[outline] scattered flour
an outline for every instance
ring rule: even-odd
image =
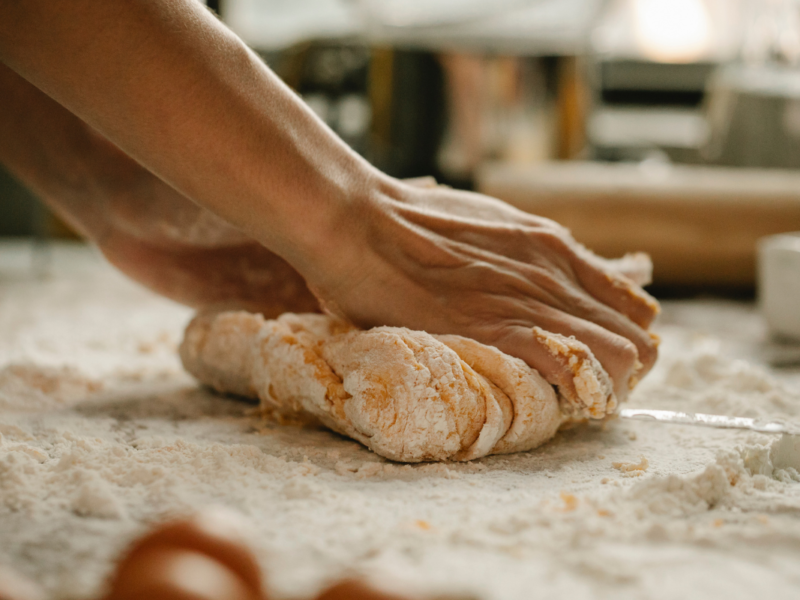
[[[795,438],[634,422],[572,428],[534,452],[491,457],[470,463],[403,465],[383,460],[352,441],[323,430],[259,420],[251,405],[198,388],[178,367],[173,348],[190,313],[128,284],[86,251],[68,251],[73,270],[43,281],[19,279],[1,283],[0,315],[0,568],[10,567],[42,584],[51,598],[87,598],[98,592],[119,551],[156,521],[218,504],[241,513],[267,575],[271,594],[277,599],[308,597],[332,578],[358,573],[430,596],[517,600],[536,598],[795,598],[800,545],[800,445]],[[800,414],[799,390],[761,367],[729,358],[713,340],[669,322],[661,327],[663,360],[630,398],[631,405],[759,416]],[[745,325],[750,314],[744,309],[736,313]]]
[[[637,399],[645,400],[648,404],[675,409],[750,417],[785,416],[800,415],[800,389],[779,382],[764,368],[742,360],[734,360],[724,355],[720,341],[712,338],[702,338],[692,343],[683,335],[668,341],[661,353],[663,357],[658,367],[659,376],[646,379],[632,400],[633,405]],[[680,349],[673,347],[679,343],[686,344]]]
[[[74,401],[81,401],[102,389],[102,383],[84,376],[76,368],[69,366],[55,367],[39,366],[32,364],[12,363],[0,368],[0,411],[35,411],[69,404]]]

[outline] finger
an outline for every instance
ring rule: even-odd
[[[611,379],[586,345],[576,339],[545,331],[540,328],[519,324],[505,327],[496,334],[491,342],[484,340],[507,354],[520,358],[537,371],[557,390],[562,413],[571,420],[582,420],[593,418],[602,418],[613,412],[617,404]]]
[[[614,261],[600,257],[579,243],[570,238],[567,244],[572,268],[579,282],[591,295],[601,302],[624,314],[635,323],[646,329],[652,322],[660,310],[658,302],[622,270],[624,269],[636,279],[643,281],[648,280],[652,270],[652,263],[645,253],[629,254],[625,258]]]
[[[652,283],[653,264],[650,256],[642,252],[629,253],[620,258],[614,259],[608,259],[597,256],[596,257],[607,271],[621,274],[640,286],[644,286]]]
[[[624,315],[641,328],[646,329],[650,326],[660,310],[658,303],[654,298],[625,276],[605,269],[600,261],[593,258],[586,259],[579,253],[572,262],[573,269],[580,283],[589,294],[599,301]]]
[[[614,396],[620,401],[626,398],[630,389],[632,380],[640,369],[639,352],[631,340],[624,336],[609,330],[593,322],[548,307],[538,310],[532,318],[537,325],[546,331],[560,334],[567,337],[573,337],[588,347],[612,380]]]
[[[658,355],[652,336],[624,315],[595,299],[580,289],[575,283],[534,264],[526,264],[496,256],[490,256],[492,266],[472,269],[470,287],[503,291],[503,298],[495,296],[493,300],[500,319],[512,315],[524,319],[531,325],[538,325],[547,330],[576,336],[598,353],[594,344],[601,343],[603,352],[597,356],[613,376],[621,398],[626,396],[630,378],[626,374],[628,365],[638,370],[636,353],[641,363],[638,378],[650,370]],[[479,251],[467,246],[461,252],[472,258],[480,257]],[[564,321],[571,316],[578,318],[573,327],[565,327]],[[629,359],[624,369],[617,367],[624,359]],[[443,287],[447,285],[445,276],[439,283]],[[627,347],[626,339],[633,343],[633,348]],[[461,268],[461,277],[470,270]],[[589,322],[599,324],[599,328],[592,326]]]
[[[414,187],[425,189],[430,189],[435,188],[439,185],[436,180],[433,176],[421,176],[419,177],[407,178],[402,180],[404,183]]]
[[[409,220],[422,225],[447,239],[451,247],[464,257],[488,262],[512,271],[525,272],[533,285],[543,287],[558,295],[563,293],[565,286],[578,284],[600,302],[623,314],[642,328],[647,328],[658,313],[658,303],[642,289],[624,276],[606,271],[597,257],[574,241],[565,230],[557,228],[538,229],[531,231],[504,225],[468,227],[456,219],[443,220],[434,215],[415,213],[409,209],[405,215]],[[532,254],[531,248],[539,249]]]
[[[585,322],[590,322],[611,333],[630,341],[635,346],[638,356],[638,363],[636,369],[636,376],[641,377],[651,369],[657,358],[657,345],[655,337],[623,314],[595,299],[582,293],[572,295],[566,298],[566,308],[560,309]],[[553,326],[542,324],[545,329],[562,332],[557,327],[557,323],[562,321],[558,312]],[[590,339],[583,339],[586,343],[595,351],[593,343]],[[599,360],[606,366],[606,361],[598,355]],[[578,339],[582,338],[575,333]],[[573,335],[563,331],[567,335]]]
[[[614,379],[621,399],[627,395],[629,377],[617,366],[624,360],[634,367],[638,379],[651,369],[657,357],[656,338],[626,316],[594,298],[573,283],[553,278],[534,265],[519,265],[515,268],[528,279],[529,285],[518,288],[515,299],[506,301],[512,303],[509,314],[518,314],[549,331],[575,336],[589,345]],[[626,340],[633,344],[635,352],[627,345]],[[487,275],[485,281],[492,281],[491,275]]]

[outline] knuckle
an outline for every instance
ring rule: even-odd
[[[639,350],[635,344],[629,340],[624,339],[620,345],[618,352],[619,358],[629,365],[634,365],[636,361],[641,359]]]
[[[563,250],[571,250],[572,243],[570,235],[568,231],[562,228],[560,229],[549,229],[537,233],[538,236],[550,246],[556,249]]]
[[[646,343],[644,343],[639,351],[639,360],[648,371],[654,364],[658,356],[658,345],[656,340],[648,334],[646,338]]]

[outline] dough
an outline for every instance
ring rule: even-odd
[[[469,460],[488,455],[530,450],[548,441],[565,421],[605,417],[617,407],[608,375],[584,345],[571,338],[535,329],[554,354],[566,359],[574,375],[570,389],[554,388],[522,361],[493,348],[459,336],[436,336],[403,328],[383,327],[362,331],[325,315],[288,313],[273,321],[245,311],[198,315],[188,326],[179,352],[185,368],[199,380],[217,390],[256,398],[282,415],[312,419],[367,446],[377,454],[401,462]]]

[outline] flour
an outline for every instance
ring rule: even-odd
[[[693,343],[689,342],[689,348],[671,355],[665,346],[664,357],[659,367],[663,377],[647,379],[641,384],[646,394],[637,394],[638,398],[647,398],[650,403],[657,401],[660,407],[684,410],[759,418],[771,416],[800,416],[800,389],[788,387],[775,379],[765,369],[742,360],[732,360],[723,355],[720,342],[714,339],[702,338]]]
[[[265,569],[270,593],[277,599],[308,597],[337,576],[357,574],[429,596],[441,594],[485,600],[545,598],[795,598],[800,541],[800,449],[795,438],[628,421],[569,429],[535,451],[459,463],[404,465],[383,460],[353,441],[318,428],[263,421],[247,403],[199,388],[179,367],[174,349],[190,312],[132,286],[87,252],[68,248],[56,253],[57,276],[41,282],[18,278],[2,282],[0,314],[0,563],[41,583],[50,598],[87,598],[97,593],[122,548],[159,520],[219,504],[239,513],[246,522],[251,543]],[[799,389],[763,368],[726,356],[727,346],[693,329],[667,322],[660,327],[663,359],[628,399],[632,406],[787,418],[800,416]],[[754,325],[749,310],[730,308],[726,319],[742,330]]]
[[[615,500],[617,504],[630,505],[640,517],[650,514],[657,515],[683,516],[707,511],[713,508],[740,509],[748,504],[746,497],[755,490],[764,491],[768,489],[779,491],[783,488],[775,483],[790,483],[800,481],[800,457],[794,447],[798,441],[788,435],[769,444],[740,446],[730,451],[720,451],[715,460],[700,473],[689,477],[668,476],[654,478],[637,485],[628,492]]]
[[[17,410],[26,410],[35,411],[69,404],[75,401],[81,401],[102,389],[102,383],[84,376],[78,369],[69,366],[57,367],[38,366],[34,364],[12,363],[0,369],[0,411]]]

